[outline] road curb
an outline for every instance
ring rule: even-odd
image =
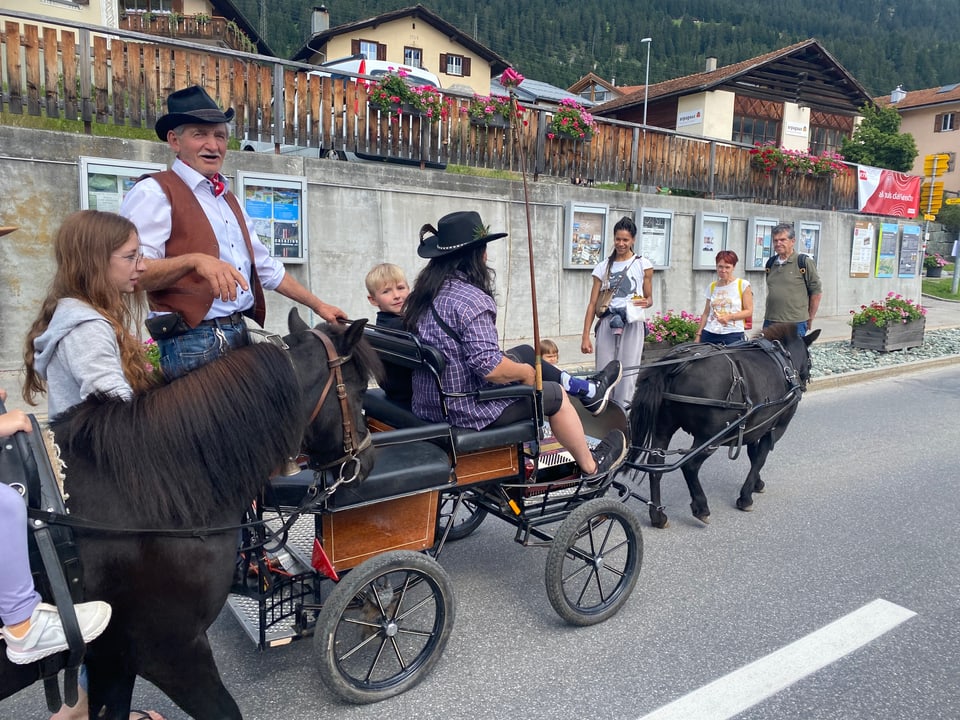
[[[950,355],[944,357],[914,361],[897,365],[862,370],[845,373],[814,378],[808,383],[807,390],[810,391],[837,388],[872,380],[898,376],[918,371],[948,366],[960,361],[960,355]]]

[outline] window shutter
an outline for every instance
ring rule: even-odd
[[[360,50],[360,43],[359,39],[351,39],[351,55],[355,55],[359,54]]]
[[[942,121],[944,114],[940,113],[935,116],[934,132],[941,132],[942,125]]]
[[[471,58],[467,57],[463,57],[462,62],[462,73],[463,77],[468,77],[471,73]]]
[[[182,15],[184,14],[184,4],[183,0],[173,0],[172,5],[172,11]]]
[[[447,53],[441,53],[439,57],[439,64],[438,73],[447,73]]]
[[[385,44],[379,43],[377,45],[377,61],[386,61],[387,48]]]

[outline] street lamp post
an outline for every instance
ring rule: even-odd
[[[647,118],[648,96],[649,77],[650,55],[650,49],[652,41],[651,37],[641,38],[641,44],[646,44],[647,51],[646,56],[644,95],[641,158],[641,182],[644,178],[645,168],[645,156],[646,136]]]

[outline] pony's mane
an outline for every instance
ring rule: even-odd
[[[173,527],[204,525],[216,510],[239,499],[250,500],[280,462],[296,452],[302,433],[299,385],[292,364],[284,351],[272,344],[262,343],[238,349],[176,380],[124,401],[101,395],[92,396],[58,418],[52,426],[66,461],[66,488],[69,493],[71,480],[93,484],[91,479],[71,478],[71,457],[94,469],[105,492],[114,493],[140,526]]]

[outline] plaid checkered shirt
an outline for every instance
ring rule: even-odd
[[[496,326],[496,304],[492,297],[467,282],[462,274],[458,273],[446,281],[435,298],[433,305],[439,315],[460,338],[460,343],[443,330],[430,311],[425,312],[418,321],[417,331],[422,340],[440,350],[447,362],[441,381],[446,392],[470,393],[479,389],[497,386],[483,380],[502,360]],[[482,429],[498,418],[517,399],[502,399],[479,402],[473,397],[447,398],[448,418],[444,418],[439,394],[433,379],[427,372],[418,370],[413,373],[413,391],[412,410],[418,417],[435,422],[447,421],[456,427]]]

